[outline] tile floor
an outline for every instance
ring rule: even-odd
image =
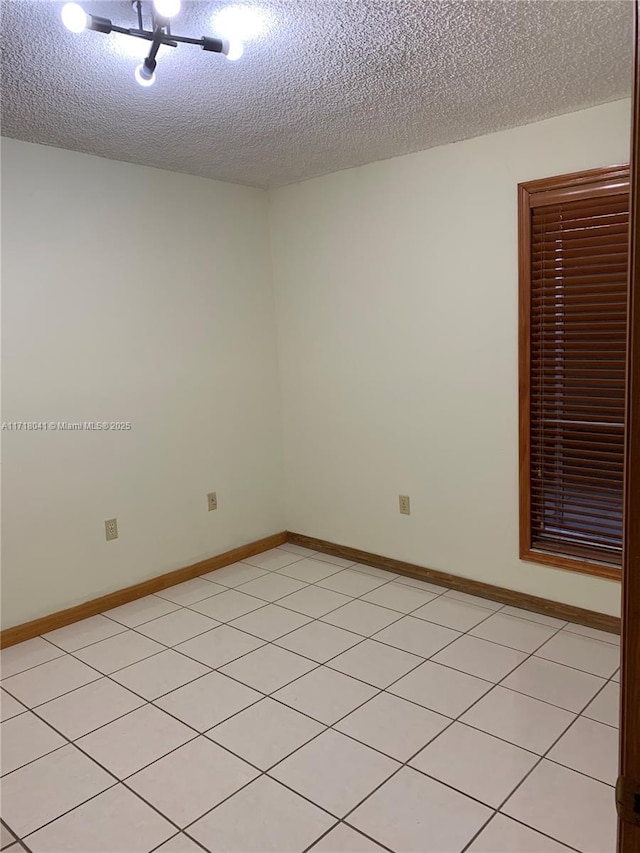
[[[1,652],[2,851],[42,853],[199,853],[274,853],[388,851],[402,853],[613,853],[615,846],[614,782],[616,778],[619,646],[614,636],[287,545]]]

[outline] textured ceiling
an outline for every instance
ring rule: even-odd
[[[244,4],[262,9],[270,25],[266,33],[247,45],[244,57],[235,63],[186,45],[161,50],[156,85],[143,90],[132,79],[141,42],[124,36],[85,32],[75,36],[63,28],[59,15],[61,3],[42,0],[4,0],[2,25],[3,65],[2,132],[7,136],[168,169],[263,187],[271,187],[533,121],[628,96],[630,90],[632,4],[626,0],[480,0],[430,2],[426,0],[257,0]],[[183,1],[183,10],[173,23],[176,33],[198,37],[212,32],[211,17],[228,3]],[[84,8],[127,27],[136,25],[129,2],[84,2]]]

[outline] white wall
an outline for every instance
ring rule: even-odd
[[[271,219],[284,419],[287,529],[610,614],[619,613],[619,583],[521,562],[518,557],[517,252],[516,184],[520,181],[629,161],[629,105],[625,101],[347,171],[278,190],[272,196]],[[398,493],[411,495],[411,517],[398,514]]]
[[[517,556],[517,306],[516,185],[519,181],[628,160],[629,103],[617,103],[278,189],[270,197],[259,191],[4,139],[2,145],[3,421],[132,421],[131,432],[3,432],[3,627],[16,625],[286,528],[295,531],[608,613],[619,613],[619,584],[521,562]],[[282,506],[281,381],[283,388],[286,506]],[[121,538],[107,544],[102,523],[116,515]],[[412,516],[398,515],[397,494],[411,495]],[[278,374],[271,269],[276,287],[280,380]],[[207,513],[205,493],[218,491],[219,511]]]
[[[8,627],[137,582],[284,529],[281,495],[281,426],[265,192],[9,140],[3,140],[3,421],[132,421],[131,432],[3,432],[3,626]],[[107,544],[102,523],[116,515],[121,538]],[[218,492],[219,510],[208,514],[205,493]]]

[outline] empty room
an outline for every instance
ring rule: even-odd
[[[640,248],[640,15],[632,0],[7,0],[2,7],[1,273],[2,277],[2,533],[0,663],[0,850],[22,853],[640,853]]]

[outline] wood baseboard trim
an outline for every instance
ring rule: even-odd
[[[65,626],[183,582],[263,552],[287,542],[287,532],[281,532],[206,559],[197,563],[169,572],[140,583],[11,628],[0,631],[0,648],[5,648]]]
[[[505,604],[616,634],[620,634],[620,618],[585,609],[451,574],[427,568],[417,565],[293,532],[287,532],[287,541],[317,551],[379,568],[499,602]]]

